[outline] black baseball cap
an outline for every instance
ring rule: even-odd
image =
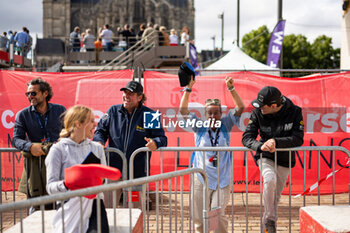
[[[184,62],[180,67],[178,71],[178,75],[181,87],[185,86],[189,84],[192,76],[193,76],[193,79],[195,79],[195,71],[191,64],[187,62]]]
[[[131,92],[141,94],[143,93],[143,87],[139,82],[135,81],[132,81],[128,82],[126,86],[120,89],[120,91],[129,90]]]
[[[272,86],[266,86],[260,90],[257,96],[257,99],[254,100],[250,103],[256,108],[260,108],[265,105],[277,104],[281,104],[284,103],[285,99],[285,98],[277,88]]]

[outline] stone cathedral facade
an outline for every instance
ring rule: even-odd
[[[82,32],[89,27],[96,36],[99,29],[105,24],[109,24],[112,30],[116,32],[117,27],[123,27],[124,24],[129,24],[137,33],[140,24],[149,22],[156,23],[162,26],[166,26],[167,29],[175,28],[179,32],[183,26],[188,26],[191,31],[191,38],[193,38],[194,32],[194,19],[195,15],[194,4],[194,0],[43,0],[43,38],[52,38],[65,40],[73,30],[75,26],[79,26]]]

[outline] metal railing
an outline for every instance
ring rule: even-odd
[[[344,152],[350,160],[350,152],[346,148],[338,146],[317,146],[313,147],[282,148],[277,148],[275,154],[275,170],[277,170],[277,151],[289,151],[289,195],[288,209],[289,215],[289,232],[291,232],[291,222],[292,218],[291,209],[291,183],[292,179],[291,172],[291,151],[302,151],[304,161],[306,161],[306,151],[314,151],[318,152],[318,181],[320,181],[320,152],[323,151],[332,151],[330,152],[339,151]],[[185,151],[190,152],[188,157],[191,157],[191,152],[198,151],[204,152],[203,156],[205,157],[205,152],[212,151],[216,151],[218,157],[218,152],[225,151],[232,153],[235,152],[244,152],[244,161],[248,161],[248,156],[247,152],[251,151],[250,149],[243,147],[168,147],[163,147],[158,149],[160,152],[160,160],[163,161],[163,152],[175,152],[175,172],[177,169],[176,164],[179,154],[178,152]],[[146,152],[146,170],[149,175],[149,149],[146,147],[142,147],[134,151],[130,157],[129,166],[129,176],[131,180],[134,175],[134,160],[136,156],[140,154],[140,152]],[[249,183],[248,178],[248,162],[245,162],[246,166],[245,172],[246,182],[245,180],[246,188],[245,196],[246,195],[245,215],[246,221],[246,232],[248,232],[248,209],[249,205],[248,194],[248,187]],[[260,227],[262,224],[262,181],[262,174],[260,170]],[[232,211],[231,209],[232,216],[231,220],[232,226],[234,226],[234,184],[231,183],[232,187],[231,194]],[[332,205],[335,205],[335,193],[334,189],[335,185],[335,176],[332,176]],[[304,166],[303,173],[303,191],[305,191],[306,171],[306,166]],[[318,185],[317,204],[320,205],[320,188]],[[332,156],[333,160],[332,167],[333,173],[335,170],[335,156]],[[349,196],[348,203],[350,206],[350,181],[348,190]],[[303,196],[303,206],[306,206],[306,196]],[[163,173],[163,163],[161,162],[160,165],[160,172]],[[220,169],[218,163],[217,175],[220,174]],[[234,168],[234,159],[232,159],[232,168]],[[349,170],[349,182],[350,180],[350,168]],[[177,191],[175,186],[175,196]],[[149,192],[151,191],[147,190],[147,196]],[[234,228],[232,227],[232,232],[234,232]],[[203,170],[206,169],[204,164]],[[163,193],[163,189],[161,189],[161,193]],[[219,175],[218,176],[218,184],[219,182]],[[235,179],[232,176],[232,181]],[[189,163],[188,167],[190,167]]]
[[[127,180],[127,159],[124,153],[120,151],[121,150],[114,148],[109,147],[105,148],[106,157],[106,161],[108,166],[110,165],[110,153],[116,153],[122,160],[122,180]],[[104,194],[108,196],[106,197],[105,195],[105,202],[107,206],[111,204],[110,203],[111,199],[110,198],[112,194],[110,193],[106,193]],[[123,206],[126,207],[127,207],[127,201],[126,194],[127,196],[126,190],[123,190]],[[107,185],[109,182],[109,180],[107,180]]]
[[[118,66],[119,66],[131,63],[133,61],[134,57],[138,56],[148,50],[154,46],[157,46],[156,42],[158,41],[152,39],[156,36],[157,36],[158,31],[154,31],[146,37],[140,40],[121,54],[115,58],[107,64],[98,70],[98,71],[102,71],[103,70],[107,67],[111,65],[113,65],[113,67]],[[149,40],[150,42],[146,41]]]
[[[174,166],[173,170],[177,173],[178,169],[189,168],[190,164],[180,167],[177,162],[180,157],[180,152],[188,152],[189,162],[192,152],[197,151],[202,151],[204,156],[206,151],[218,151],[216,152],[227,151],[235,159],[238,153],[244,153],[245,169],[241,170],[245,173],[245,193],[243,190],[242,197],[245,195],[243,202],[245,217],[245,231],[248,232],[249,224],[250,211],[252,199],[249,199],[249,182],[248,178],[249,172],[248,161],[249,159],[248,154],[251,150],[244,147],[190,147],[163,147],[152,153],[160,153],[160,174],[163,174],[164,168],[163,160],[165,159],[164,153],[174,153]],[[169,186],[168,191],[163,191],[163,181],[161,181],[161,187],[157,183],[155,189],[150,190],[149,186],[142,185],[142,205],[144,212],[144,225],[149,231],[150,225],[150,219],[151,215],[149,206],[150,194],[155,193],[156,197],[156,206],[164,206],[164,195],[169,195],[169,200],[175,197],[175,229],[177,229],[178,217],[177,215],[178,211],[177,202],[178,192],[177,181],[175,177],[175,183],[169,180]],[[317,152],[317,181],[321,180],[321,170],[320,164],[322,151],[330,151],[332,160],[332,171],[335,172],[335,157],[334,152],[339,151],[346,154],[347,157],[350,158],[350,152],[343,147],[335,146],[314,146],[310,147],[303,147],[279,149],[275,151],[289,151],[289,157],[293,151],[302,152],[303,157],[298,158],[306,164],[306,153],[314,151]],[[283,212],[288,213],[288,227],[290,233],[292,228],[292,210],[299,205],[305,206],[311,202],[306,203],[306,198],[310,198],[314,204],[321,205],[321,192],[319,186],[317,190],[317,199],[315,203],[313,196],[302,196],[302,203],[295,203],[295,206],[292,205],[291,187],[292,181],[291,165],[289,162],[289,178],[287,182],[288,188],[288,208]],[[134,151],[130,158],[129,165],[129,178],[133,179],[133,162],[135,158],[141,152],[146,152],[146,173],[149,174],[149,149],[145,147]],[[241,208],[235,202],[234,194],[238,192],[235,189],[236,183],[231,183],[232,187],[231,192],[231,226],[235,225],[235,220],[234,215],[238,215],[236,209]],[[345,201],[336,201],[335,190],[336,182],[334,175],[332,178],[331,204],[335,205]],[[258,205],[260,209],[260,226],[262,223],[262,182],[260,182],[260,202]],[[160,217],[161,221],[158,220],[159,214],[159,208],[156,212],[157,222],[161,224],[161,229],[163,229],[163,217],[165,213],[161,207]],[[19,151],[12,148],[0,148],[0,152],[13,153],[11,158],[14,158],[14,153]],[[184,195],[189,193],[183,190],[183,178],[181,178],[180,199],[182,204]],[[306,191],[306,165],[303,167],[303,191]],[[122,156],[123,153],[113,148],[107,148],[105,152],[117,152]],[[348,195],[346,203],[350,205],[350,182],[348,185]],[[243,168],[235,166],[234,159],[232,159],[232,169]],[[123,169],[123,177],[126,177],[126,173],[128,169]],[[181,216],[184,208],[181,203],[180,210]],[[14,222],[16,222],[16,211],[14,211]],[[125,167],[126,159],[123,159],[123,167]],[[194,229],[193,221],[189,229]],[[234,171],[232,177],[232,182],[235,180]],[[193,208],[191,201],[189,197],[189,205]],[[124,188],[124,194],[127,189],[130,193],[130,189]],[[189,187],[191,187],[191,179],[189,179]],[[15,193],[13,190],[13,197],[15,202]],[[262,180],[262,176],[260,172],[260,181]],[[13,163],[13,171],[16,170]],[[349,181],[350,179],[350,168],[349,170]],[[172,216],[171,211],[168,216]],[[109,185],[114,185],[117,183],[113,183]],[[159,195],[161,198],[159,204]],[[255,200],[253,198],[253,207]],[[231,231],[234,232],[234,226]],[[130,207],[133,205],[129,202]],[[143,206],[147,204],[147,208]],[[220,171],[218,168],[218,175]],[[170,201],[169,205],[172,206]],[[125,198],[127,195],[123,195]],[[15,186],[14,182],[13,187]]]
[[[4,174],[2,172],[2,164],[1,164],[3,156],[2,157],[3,153],[8,153],[8,156],[10,156],[12,161],[12,198],[13,202],[16,202],[16,184],[15,180],[16,180],[15,158],[16,154],[14,153],[20,153],[21,151],[15,148],[0,148],[0,174]],[[122,178],[123,180],[127,180],[127,160],[123,152],[115,148],[110,148],[108,147],[104,149],[107,156],[107,165],[109,165],[110,152],[111,153],[115,153],[119,156],[120,156],[123,162],[123,167]],[[0,188],[1,192],[0,197],[0,205],[3,203],[2,180],[0,182]],[[127,206],[126,197],[126,190],[124,190],[125,195],[123,195],[123,206],[125,207]],[[13,214],[13,222],[16,223],[17,215],[16,211],[14,209]],[[110,194],[106,193],[108,198],[107,202],[110,201]],[[3,227],[3,221],[1,221],[0,224],[1,230]],[[7,196],[7,192],[5,192],[6,198]],[[28,216],[28,209],[27,211],[26,210]]]
[[[0,205],[1,218],[4,212],[28,208],[31,206],[40,206],[42,215],[41,223],[42,225],[42,232],[45,232],[45,217],[44,204],[60,201],[63,210],[62,214],[64,218],[64,205],[66,200],[75,197],[80,197],[80,214],[82,219],[82,212],[84,211],[82,208],[82,197],[88,195],[99,193],[112,191],[114,194],[117,189],[124,189],[139,185],[144,185],[153,182],[157,182],[176,177],[181,177],[192,174],[199,173],[202,177],[204,181],[203,186],[203,228],[204,232],[208,232],[208,213],[207,208],[208,204],[207,189],[208,191],[207,182],[207,177],[204,171],[201,169],[194,168],[185,170],[168,173],[165,173],[153,176],[130,180],[117,183],[112,183],[99,186],[62,193],[29,199],[29,200],[22,201]],[[116,204],[115,195],[113,195],[113,208],[114,212],[113,219],[113,224],[114,232],[116,232],[117,221],[116,216]],[[132,212],[130,207],[129,210],[129,232],[132,232]],[[159,226],[159,204],[156,205],[157,219],[157,226]],[[22,215],[20,215],[20,228],[22,233],[24,228]],[[99,233],[101,232],[101,219],[99,219],[97,228]],[[141,206],[144,213],[145,211],[145,203]],[[97,213],[99,213],[100,205],[98,204],[97,207]],[[100,201],[97,195],[97,203]],[[145,225],[144,226],[144,232],[146,232]],[[63,224],[63,233],[64,231],[64,222]],[[157,195],[157,201],[159,198]]]

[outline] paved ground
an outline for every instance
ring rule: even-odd
[[[149,224],[145,226],[147,231],[156,233],[158,228],[160,233],[162,228],[164,232],[190,232],[189,211],[189,195],[185,193],[183,202],[184,204],[183,211],[181,211],[180,203],[180,195],[177,196],[177,205],[175,205],[175,195],[172,195],[170,206],[168,195],[163,194],[163,205],[160,201],[160,205],[157,226],[155,204],[155,196],[151,196],[153,203],[154,210],[149,211],[147,217]],[[232,200],[225,211],[229,219],[229,232],[255,232],[259,232],[260,218],[260,194],[248,194],[248,206],[247,203],[246,194],[236,193],[235,192],[233,201],[234,205],[232,205]],[[289,196],[282,196],[281,202],[279,208],[278,232],[289,232],[289,225],[291,226],[290,231],[293,232],[299,232],[299,208],[303,206],[303,198],[291,198],[291,208],[289,212]],[[18,223],[19,215],[19,211],[16,212],[6,213],[2,215],[2,230],[9,228],[14,222],[14,218]],[[335,196],[335,203],[338,205],[345,204],[349,204],[349,194],[339,194]],[[332,196],[330,195],[320,196],[320,205],[332,205]],[[2,203],[11,202],[13,201],[13,195],[11,191],[6,194],[2,191]],[[308,196],[306,199],[306,205],[317,205],[318,201],[317,196]],[[16,201],[26,199],[23,194],[16,192],[15,197]],[[291,214],[291,223],[289,223],[289,214]],[[171,209],[171,222],[169,216],[170,216],[169,209]],[[26,211],[23,211],[23,216],[26,216]],[[183,213],[183,221],[181,217],[181,212]],[[232,229],[232,224],[235,227]]]
[[[229,232],[259,232],[260,226],[260,194],[248,194],[248,207],[246,204],[246,194],[236,193],[234,195],[234,204],[232,208],[232,200],[226,209],[225,212],[229,220]],[[289,212],[289,196],[282,196],[279,208],[278,232],[289,232],[289,227],[292,232],[300,232],[299,219],[299,208],[303,206],[303,198],[291,198],[291,208]],[[175,205],[174,198],[173,196],[171,205],[172,213],[172,220],[171,229],[170,231],[169,210],[169,204],[168,199],[165,198],[163,202],[163,213],[159,213],[159,224],[157,227],[156,218],[156,211],[152,210],[149,217],[150,227],[149,225],[150,232],[157,232],[157,229],[161,229],[161,215],[163,215],[163,226],[164,232],[175,232],[175,222],[177,222],[177,231],[181,232],[182,227],[181,222],[181,214],[180,204],[177,207],[177,221],[175,221]],[[349,204],[349,194],[339,194],[335,196],[335,205]],[[320,196],[320,205],[332,205],[332,196],[330,195]],[[317,205],[318,201],[317,196],[307,196],[305,200],[307,205]],[[184,232],[189,232],[188,208],[184,208],[184,214],[187,218],[184,219]],[[188,196],[184,198],[184,206],[188,206],[189,199]],[[180,197],[178,197],[176,202],[180,202]],[[289,224],[289,215],[291,215],[291,221]],[[232,224],[234,227],[232,230]]]

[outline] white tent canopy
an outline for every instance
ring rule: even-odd
[[[228,53],[223,57],[209,66],[204,69],[209,70],[263,70],[272,71],[277,69],[268,66],[255,60],[243,52],[239,47],[235,46],[234,47],[229,53]]]

